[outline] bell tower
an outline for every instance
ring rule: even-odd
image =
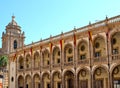
[[[6,32],[4,33],[3,31],[2,36],[2,51],[6,54],[8,54],[12,52],[15,52],[17,48],[23,47],[24,45],[24,38],[25,40],[24,32],[21,33],[21,28],[17,23],[15,20],[15,16],[12,16],[12,20],[11,21],[6,27]]]

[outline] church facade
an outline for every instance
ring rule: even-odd
[[[3,33],[2,39],[3,47],[6,52],[10,52],[8,54],[9,61],[8,70],[9,75],[8,76],[9,87],[12,88],[120,88],[120,53],[119,55],[120,49],[120,16],[116,16],[111,18],[107,18],[99,22],[93,23],[94,24],[89,23],[89,24],[83,27],[79,28],[75,28],[71,31],[54,36],[50,36],[50,38],[49,38],[32,43],[28,45],[24,45],[24,31],[22,34],[21,31],[20,26],[18,26],[14,19],[14,17],[12,18],[12,22],[7,25],[9,26],[6,26],[6,33]],[[9,48],[5,47],[6,45],[10,47]]]

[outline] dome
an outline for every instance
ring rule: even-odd
[[[12,21],[7,25],[10,26],[18,26],[16,21],[14,20],[15,18],[15,16],[12,16]]]
[[[16,29],[14,30],[18,29],[17,30],[21,31],[21,28],[14,19],[15,19],[15,16],[12,16],[12,20],[6,27],[6,29]]]

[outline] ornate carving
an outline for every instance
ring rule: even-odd
[[[99,67],[96,71],[96,75],[100,76],[101,74],[101,69]]]
[[[117,67],[115,68],[113,73],[116,74],[118,74],[119,70],[119,68]]]
[[[86,71],[84,70],[81,71],[81,76],[84,77],[86,76]]]

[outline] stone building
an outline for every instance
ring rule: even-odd
[[[9,56],[10,54],[11,53],[16,51],[16,49],[24,46],[24,40],[25,36],[24,38],[24,33],[25,32],[21,33],[21,28],[14,19],[15,17],[16,16],[12,16],[12,18],[11,22],[7,25],[5,31],[6,29],[6,31],[2,33],[2,48],[0,48],[0,55],[4,55]],[[8,88],[8,82],[9,84],[8,79],[9,73],[8,75],[9,68],[8,70],[9,66],[9,64],[7,67],[3,69],[4,68],[0,68],[0,80],[3,80],[1,81],[2,83],[2,87],[4,88]]]
[[[12,23],[12,28],[8,25],[6,28],[6,34],[3,33],[3,35],[2,40],[4,44],[2,45],[9,44],[8,48],[4,47],[4,51],[12,52],[8,54],[9,60],[9,76],[9,87],[12,88],[120,88],[120,53],[119,55],[120,49],[120,16],[114,16],[116,17],[108,18],[106,16],[106,19],[92,24],[90,23],[87,25],[83,27],[79,28],[75,28],[71,31],[54,36],[49,36],[51,37],[25,46],[24,43],[24,33],[21,34],[21,32],[20,28],[14,20],[15,19],[12,19],[13,25]],[[15,29],[13,28],[16,27]],[[14,33],[15,30],[15,35]],[[8,40],[5,39],[10,39]]]

